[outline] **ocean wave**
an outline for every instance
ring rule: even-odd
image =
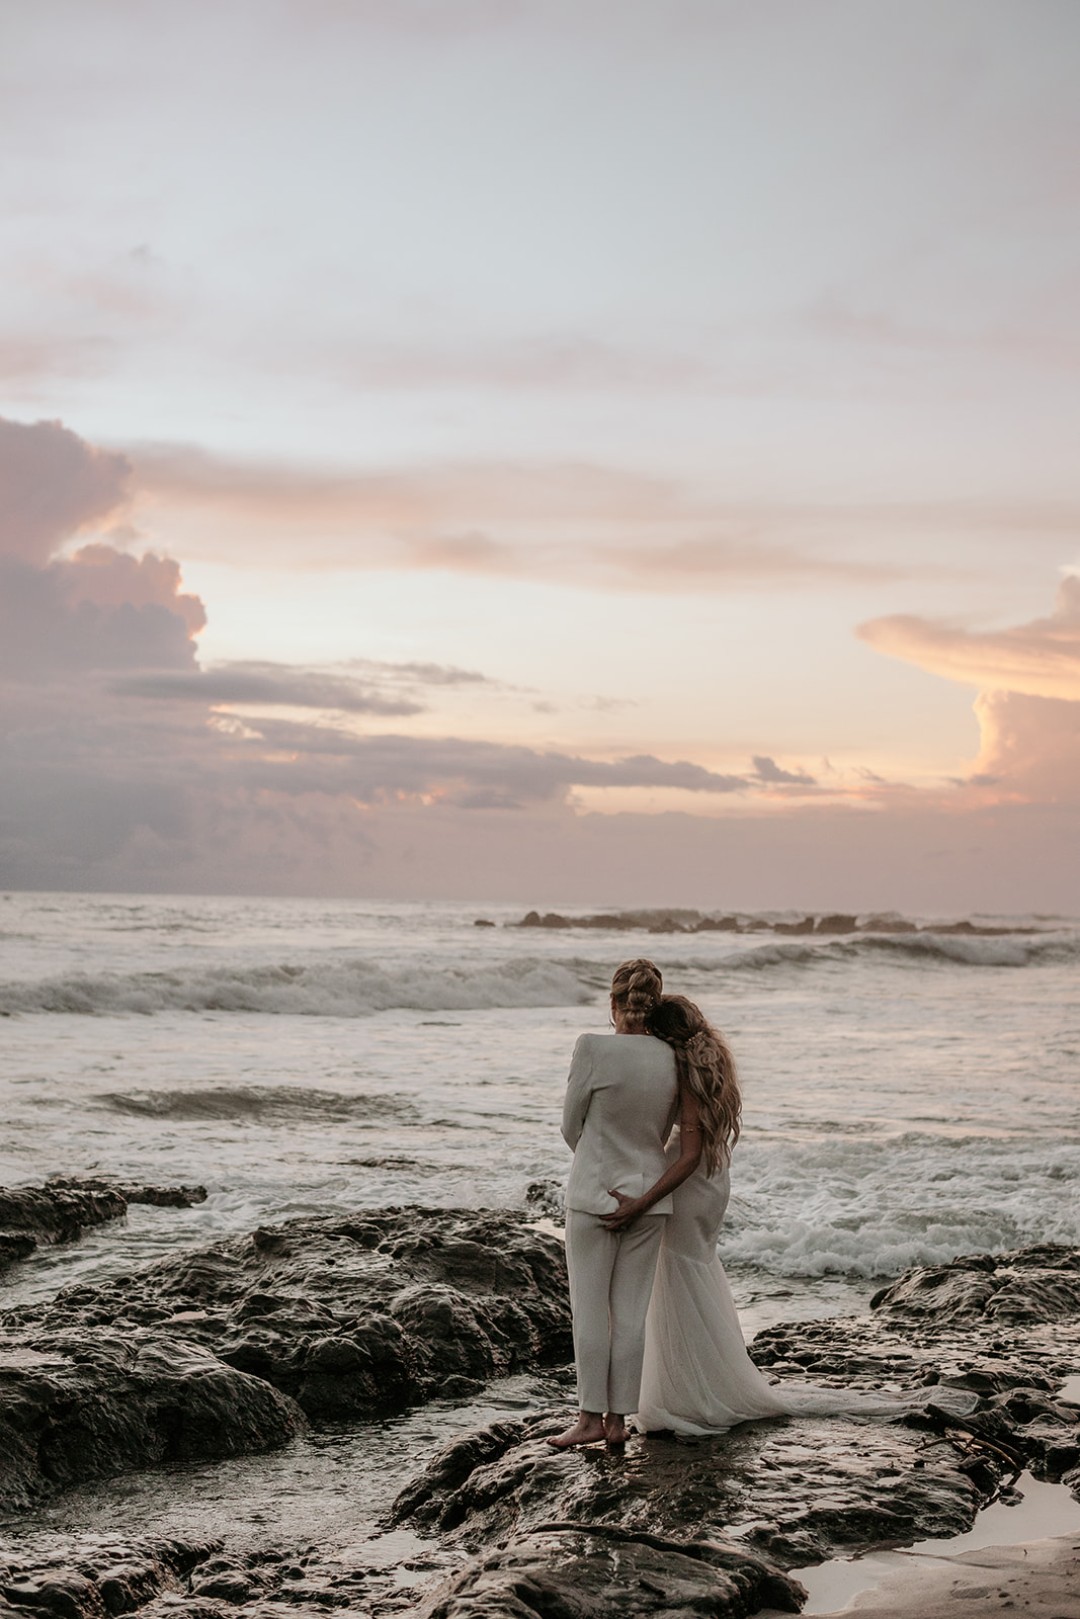
[[[963,966],[1017,968],[1080,961],[1080,934],[972,936],[928,933],[891,935],[878,934],[811,942],[807,940],[773,942],[735,953],[718,962],[708,963],[702,960],[674,965],[741,971],[851,962],[861,959],[891,958],[899,963],[946,964]]]
[[[340,1122],[369,1118],[382,1122],[415,1118],[417,1107],[406,1098],[383,1095],[350,1095],[294,1085],[244,1085],[211,1087],[187,1090],[178,1088],[99,1093],[96,1100],[104,1108],[131,1116],[194,1121],[243,1120],[266,1123],[289,1122],[294,1120]]]
[[[195,968],[132,974],[74,974],[34,981],[0,983],[0,1015],[47,1013],[92,1015],[127,1013],[148,1015],[171,1011],[359,1017],[386,1010],[458,1011],[579,1005],[592,1001],[595,991],[571,966],[532,958],[473,968],[430,967],[418,964],[385,971],[362,958],[337,958],[317,963]]]

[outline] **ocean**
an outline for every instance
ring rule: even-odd
[[[770,1320],[827,1313],[865,1300],[869,1283],[915,1264],[1042,1240],[1080,1243],[1080,981],[1080,922],[1063,917],[879,918],[873,932],[777,933],[802,913],[741,916],[738,931],[653,932],[658,914],[620,915],[610,927],[521,927],[522,906],[10,893],[0,899],[0,1182],[15,1186],[60,1174],[205,1184],[210,1197],[195,1209],[132,1208],[125,1221],[30,1258],[4,1277],[5,1302],[24,1302],[290,1215],[394,1204],[523,1206],[529,1183],[561,1181],[569,1165],[558,1127],[567,1064],[577,1034],[607,1028],[607,981],[620,959],[647,954],[661,966],[667,988],[695,998],[731,1039],[745,1086],[744,1134],[733,1164],[734,1195],[721,1247],[748,1333]],[[600,908],[565,900],[555,908],[572,920]]]

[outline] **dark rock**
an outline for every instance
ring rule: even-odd
[[[726,1435],[686,1443],[661,1435],[633,1441],[623,1457],[595,1449],[556,1453],[542,1441],[565,1419],[554,1417],[500,1422],[448,1445],[397,1499],[391,1520],[438,1530],[447,1541],[486,1546],[544,1531],[552,1522],[685,1542],[690,1537],[741,1539],[744,1551],[764,1554],[789,1567],[878,1542],[960,1532],[970,1527],[980,1499],[979,1486],[957,1466],[957,1449],[947,1438],[906,1425],[823,1419],[746,1424]],[[985,1452],[994,1487],[1009,1465]]]
[[[566,1525],[525,1537],[478,1560],[433,1595],[420,1609],[424,1619],[579,1619],[642,1619],[646,1616],[705,1615],[749,1616],[764,1606],[797,1613],[806,1594],[804,1588],[743,1548],[701,1540],[675,1544],[656,1537]]]
[[[812,934],[815,929],[815,922],[813,916],[807,916],[798,921],[789,923],[777,922],[772,925],[772,929],[775,933],[783,935],[800,936]]]
[[[1011,1325],[1073,1319],[1080,1315],[1080,1251],[1063,1246],[1044,1243],[1014,1254],[965,1256],[942,1266],[916,1268],[876,1293],[871,1300],[871,1308],[910,1318],[931,1319],[939,1325],[961,1323]]]
[[[124,1184],[98,1179],[57,1177],[40,1187],[0,1188],[0,1270],[33,1252],[37,1247],[77,1240],[85,1229],[123,1217],[130,1203],[151,1203],[178,1208],[206,1200],[205,1187],[166,1187]]]
[[[77,1239],[85,1228],[119,1218],[127,1211],[127,1200],[114,1188],[86,1188],[69,1185],[0,1189],[0,1263],[23,1257],[39,1245],[50,1245]]]
[[[129,1204],[176,1208],[191,1207],[206,1201],[207,1195],[206,1188],[200,1185],[184,1185],[165,1187],[141,1184],[123,1184],[120,1189]]]
[[[821,916],[815,924],[814,929],[815,934],[849,934],[855,932],[857,927],[857,918],[853,915],[834,913]]]
[[[599,913],[570,918],[558,913],[541,914],[533,909],[516,926],[524,928],[581,929],[613,931],[641,931],[653,933],[681,933],[694,931],[701,918],[701,913],[693,910],[653,910],[649,909],[614,913]]]
[[[22,1508],[53,1492],[87,1480],[147,1466],[223,1458],[282,1445],[298,1431],[302,1421],[298,1408],[266,1383],[227,1365],[201,1346],[135,1329],[122,1331],[85,1330],[35,1334],[34,1346],[17,1345],[8,1334],[0,1334],[0,1506]]]
[[[721,1541],[738,1556],[762,1554],[787,1569],[878,1545],[953,1535],[969,1528],[979,1505],[996,1496],[1024,1466],[1080,1490],[1080,1409],[1056,1395],[1060,1376],[1080,1363],[1080,1305],[1069,1283],[1077,1257],[1068,1250],[1040,1247],[938,1269],[969,1279],[957,1289],[973,1306],[943,1319],[925,1304],[914,1273],[888,1291],[893,1301],[868,1316],[782,1325],[758,1336],[752,1349],[758,1362],[849,1389],[927,1388],[926,1406],[891,1421],[810,1418],[745,1424],[726,1435],[692,1441],[659,1435],[633,1440],[621,1456],[596,1447],[560,1454],[543,1444],[566,1415],[505,1420],[455,1439],[400,1493],[391,1516],[476,1559],[429,1600],[429,1619],[482,1619],[503,1614],[744,1613],[733,1593],[684,1583],[681,1563],[643,1567],[629,1545],[661,1547],[673,1558],[692,1556],[696,1545]],[[981,1281],[1007,1275],[1011,1311],[987,1315]],[[948,1399],[956,1388],[977,1392],[981,1403],[972,1415],[958,1416]],[[597,1548],[604,1536],[619,1538],[618,1559]],[[784,1606],[778,1596],[754,1595],[755,1605]]]
[[[187,1589],[189,1574],[218,1550],[218,1542],[169,1540],[120,1541],[115,1538],[81,1537],[68,1547],[68,1555],[13,1557],[0,1551],[0,1614],[6,1612],[22,1619],[43,1619],[50,1614],[59,1619],[103,1619],[137,1610],[165,1593]]]
[[[493,928],[497,925],[493,921],[483,918],[479,918],[474,921],[473,926],[479,928]]]
[[[301,1219],[158,1263],[139,1274],[67,1289],[50,1302],[0,1313],[0,1502],[16,1506],[85,1478],[168,1461],[231,1455],[280,1444],[296,1431],[298,1416],[292,1401],[317,1419],[369,1419],[437,1395],[461,1397],[491,1376],[565,1360],[572,1352],[563,1245],[531,1227],[524,1212],[422,1210],[413,1208],[330,1218]]]

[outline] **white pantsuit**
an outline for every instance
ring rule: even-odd
[[[674,1120],[678,1098],[674,1056],[668,1045],[647,1035],[582,1035],[574,1050],[564,1108],[562,1135],[575,1154],[566,1194],[566,1233],[580,1410],[626,1414],[638,1409],[646,1316],[665,1218],[671,1210],[670,1196],[619,1233],[607,1230],[598,1217],[618,1209],[613,1190],[634,1198],[643,1194],[667,1169],[664,1146]]]

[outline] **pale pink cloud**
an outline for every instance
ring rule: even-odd
[[[284,566],[419,569],[549,580],[600,588],[679,592],[737,584],[886,584],[917,570],[876,551],[879,532],[926,524],[923,509],[751,505],[708,498],[674,481],[585,462],[436,464],[365,472],[228,460],[195,447],[143,445],[132,451],[142,509],[151,527],[181,522],[188,546],[273,560]],[[944,573],[941,565],[922,566],[918,573]]]
[[[99,607],[118,607],[126,603],[138,608],[155,604],[164,607],[182,619],[190,636],[198,634],[206,625],[206,611],[198,596],[183,592],[180,565],[173,559],[148,552],[135,556],[99,542],[82,546],[71,558],[54,562],[51,566],[62,580],[67,593],[73,601],[90,603]]]
[[[980,695],[974,707],[981,726],[981,750],[974,768],[974,781],[985,783],[991,797],[1070,808],[1074,816],[1080,803],[1080,702],[998,691]]]
[[[1044,698],[1080,701],[1080,577],[1069,577],[1061,582],[1054,611],[1044,618],[1000,631],[977,631],[916,616],[900,615],[872,620],[858,627],[860,637],[878,650],[913,663],[929,671],[982,690],[1000,690]]]

